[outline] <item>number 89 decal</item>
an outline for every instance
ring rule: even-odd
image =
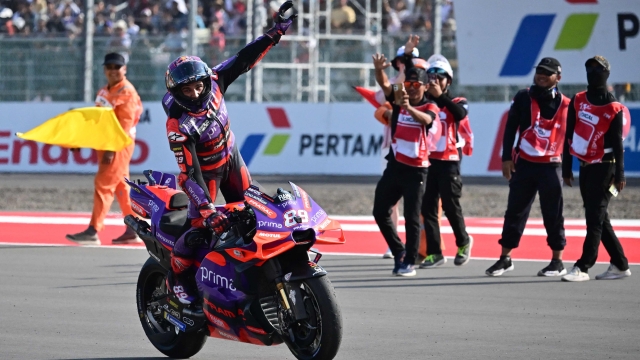
[[[300,217],[301,221],[301,223],[308,223],[309,219],[307,211],[303,210],[290,210],[286,212],[283,215],[285,221],[284,225],[287,227],[292,227],[298,224],[298,222],[293,218],[296,216]]]

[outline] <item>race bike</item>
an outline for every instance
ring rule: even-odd
[[[167,275],[170,268],[170,254],[175,242],[189,227],[187,223],[187,208],[189,201],[185,193],[176,189],[176,176],[149,170],[144,172],[147,182],[126,180],[131,187],[132,208],[142,219],[129,214],[125,219],[126,225],[135,231],[144,242],[150,257],[143,266],[138,277],[136,300],[140,321],[149,340],[162,353],[173,358],[189,358],[201,350],[208,336],[259,345],[276,345],[284,342],[297,359],[333,359],[337,353],[342,339],[342,318],[333,287],[324,269],[318,264],[321,254],[311,247],[315,244],[343,244],[345,240],[340,224],[328,216],[303,189],[290,182],[291,192],[279,188],[275,196],[269,196],[253,185],[244,192],[245,201],[215,207],[229,218],[231,225],[220,237],[207,230],[210,242],[197,250],[196,269],[193,274],[199,297],[195,304],[183,305],[167,285]]]

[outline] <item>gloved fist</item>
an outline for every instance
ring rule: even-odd
[[[285,34],[286,31],[293,22],[297,17],[297,11],[293,7],[293,3],[291,0],[287,0],[282,4],[277,12],[273,14],[274,26],[268,30],[266,34],[273,39],[276,44],[278,43],[280,37]],[[290,10],[291,8],[290,14],[285,14]]]
[[[221,235],[223,233],[229,228],[230,222],[228,218],[223,214],[219,212],[215,212],[205,220],[206,226],[213,230],[217,235]]]

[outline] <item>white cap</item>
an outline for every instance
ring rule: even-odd
[[[7,19],[12,17],[13,16],[13,12],[10,8],[6,7],[0,11],[0,18],[7,18]]]
[[[453,79],[453,73],[451,65],[445,57],[439,54],[435,54],[430,57],[426,60],[429,64],[429,69],[434,68],[439,68],[444,70],[448,74],[451,79]]]
[[[405,46],[402,46],[398,48],[396,55],[396,57],[401,56],[403,56],[405,53]],[[418,48],[415,48],[415,46],[412,52],[412,56],[415,58],[419,57],[419,52]]]

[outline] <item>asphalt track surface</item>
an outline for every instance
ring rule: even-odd
[[[463,267],[454,267],[451,261],[441,268],[419,271],[415,278],[391,277],[391,261],[375,257],[326,255],[320,262],[327,270],[335,288],[343,314],[344,332],[341,349],[336,359],[391,359],[414,358],[499,359],[639,359],[640,353],[640,266],[631,266],[633,276],[624,280],[565,283],[556,278],[534,276],[546,263],[516,260],[514,271],[496,279],[482,274],[492,261],[473,260]],[[139,269],[148,257],[142,249],[73,247],[0,246],[0,282],[3,293],[0,297],[0,359],[165,359],[147,340],[138,320],[135,303],[135,287]],[[262,347],[211,338],[195,359],[294,359],[285,346]],[[606,268],[606,264],[597,264],[590,273],[592,277]]]

